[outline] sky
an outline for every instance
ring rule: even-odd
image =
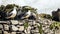
[[[60,0],[0,0],[0,5],[4,4],[2,5],[12,4],[16,4],[22,6],[26,6],[24,5],[30,6],[36,8],[37,8],[38,13],[42,13],[51,14],[51,12],[58,9],[59,7],[60,9]]]

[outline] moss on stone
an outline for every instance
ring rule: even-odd
[[[28,22],[25,22],[24,25],[25,30],[28,26]]]
[[[39,31],[39,33],[42,34],[43,30],[42,29],[42,25],[41,23],[39,27],[38,25]]]
[[[55,22],[50,25],[50,29],[56,28],[54,29],[59,29],[60,25],[60,22]]]

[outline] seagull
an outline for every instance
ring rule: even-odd
[[[13,12],[12,10],[9,14],[8,12],[8,17],[5,18],[9,19],[12,18],[13,19],[17,14],[16,7],[14,7],[13,10]]]
[[[30,9],[27,13],[26,11],[26,13],[21,19],[27,18],[30,17],[31,13]]]
[[[32,12],[30,10],[27,12],[26,13],[21,19],[31,19],[36,20],[36,14]]]

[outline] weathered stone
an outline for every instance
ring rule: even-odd
[[[51,31],[49,29],[45,29],[44,31],[45,33],[49,33]]]
[[[60,34],[60,29],[56,30],[55,29],[55,34]]]
[[[31,26],[34,25],[36,25],[36,22],[34,21],[30,22],[27,23]]]
[[[29,20],[27,21],[32,22],[34,20]]]
[[[24,25],[24,23],[23,22],[19,22],[19,25]]]
[[[2,30],[0,30],[0,34],[2,34]]]
[[[10,22],[8,21],[0,21],[0,24],[10,24]]]
[[[6,31],[4,31],[4,34],[11,34]]]
[[[33,33],[36,34],[41,34],[39,33]]]
[[[38,32],[40,31],[38,30],[31,30],[33,33]]]
[[[35,32],[39,32],[39,29],[36,29]]]
[[[9,25],[5,24],[4,25],[4,30],[9,30]]]
[[[20,32],[16,32],[16,34],[24,34],[26,33]]]
[[[53,33],[57,34],[53,31],[51,30],[47,33],[50,34],[55,34]]]
[[[32,24],[35,25],[36,23],[34,20]]]
[[[11,34],[16,34],[16,32],[11,32]]]
[[[12,25],[12,29],[13,31],[17,31],[18,29],[16,26]]]
[[[9,32],[10,32],[10,34],[31,34],[32,33],[32,34],[39,34],[39,30],[37,26],[40,26],[40,24],[42,24],[42,30],[44,31],[42,32],[44,34],[46,33],[46,34],[52,34],[53,31],[51,32],[50,30],[49,27],[52,22],[52,21],[50,21],[49,20],[47,21],[47,19],[41,21],[43,23],[38,22],[38,23],[36,21],[33,20],[30,21],[29,20],[23,20],[23,21],[11,20],[10,24],[7,24],[7,23],[0,23],[2,25],[4,26],[4,28],[2,28],[3,31],[6,31],[6,33],[4,32],[5,34],[7,33],[7,34],[9,34]],[[26,29],[24,28],[24,23],[26,23],[26,21],[28,22],[28,27]],[[10,29],[11,31],[7,32],[6,30],[9,30],[9,26],[11,29]],[[46,23],[48,23],[46,24]],[[11,26],[13,26],[11,27]],[[50,23],[51,22],[51,23]],[[12,24],[11,24],[12,23]],[[10,25],[11,24],[11,25]],[[1,26],[2,27],[2,26]]]
[[[19,31],[23,31],[24,30],[24,26],[20,26],[18,29]]]
[[[32,22],[29,22],[30,27],[32,24],[33,26]]]
[[[3,27],[2,23],[1,25],[0,23],[0,29],[4,28]]]
[[[29,34],[30,34],[31,26],[29,26],[26,28],[26,32],[24,33]]]
[[[18,24],[18,21],[16,20],[11,20],[12,24]]]
[[[37,23],[36,22],[37,26],[41,26],[39,25],[41,24]]]

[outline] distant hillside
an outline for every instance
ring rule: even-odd
[[[42,14],[38,14],[39,17],[48,19],[52,19],[52,16],[48,14],[40,13]]]

